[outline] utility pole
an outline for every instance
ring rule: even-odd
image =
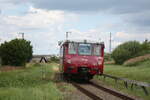
[[[24,39],[24,33],[18,33],[22,35],[22,39]]]
[[[69,33],[72,33],[70,32],[66,32],[66,40],[68,40],[68,37]]]
[[[109,43],[110,41],[109,46],[109,51],[111,55],[111,41],[112,43],[111,38],[111,31],[110,33],[110,39]]]

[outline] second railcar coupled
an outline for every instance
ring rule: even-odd
[[[60,43],[60,60],[62,68],[62,71],[65,76],[78,76],[80,78],[84,79],[88,79],[88,80],[92,79],[94,75],[98,74],[102,74],[103,73],[104,61],[104,43],[102,42],[91,42],[86,40],[82,41],[73,41],[67,40],[65,41]]]

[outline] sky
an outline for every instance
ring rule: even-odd
[[[150,0],[0,0],[0,43],[3,43],[5,41],[9,41],[16,38],[21,38],[21,33],[25,33],[25,39],[29,40],[33,46],[33,50],[34,54],[58,54],[59,50],[58,41],[66,40],[65,36],[66,32],[70,32],[68,38],[71,40],[75,39],[80,40],[89,39],[87,40],[102,41],[105,43],[105,52],[109,52],[109,35],[111,31],[112,37],[112,50],[120,44],[124,42],[134,40],[142,42],[146,39],[150,40]]]

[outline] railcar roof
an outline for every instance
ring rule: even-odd
[[[80,43],[86,43],[99,44],[104,44],[104,42],[97,41],[89,40],[64,40],[66,41],[62,41],[61,44],[62,45],[66,43],[73,43],[71,42]]]

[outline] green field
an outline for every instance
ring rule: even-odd
[[[126,78],[133,80],[141,81],[145,82],[150,83],[150,60],[148,60],[140,63],[136,66],[129,67],[120,65],[105,65],[104,72],[106,74],[107,74],[119,77]],[[146,100],[150,100],[150,93],[149,96],[146,96],[143,91],[140,87],[134,87],[134,88],[132,91],[130,88],[131,84],[127,90],[124,86],[123,82],[119,81],[117,85],[114,80],[108,78],[107,77],[105,81],[104,81],[103,76],[102,78],[101,76],[97,78],[99,79],[105,84],[109,85],[109,86],[121,91],[125,92],[129,94],[134,95],[138,97],[143,98]],[[150,88],[148,88],[149,94],[150,92]]]
[[[54,73],[53,68],[56,67],[56,64],[31,64],[27,66],[27,68],[19,70],[12,71],[6,72],[0,72],[0,100],[59,100],[63,99],[63,95],[62,94],[57,87],[55,83],[52,79],[54,77]]]
[[[63,82],[59,82],[59,85],[58,82],[54,79],[56,71],[58,71],[58,64],[54,63],[50,63],[52,64],[28,64],[27,67],[28,68],[16,70],[5,72],[1,72],[0,70],[0,100],[62,100],[67,98],[68,99],[70,95],[70,93],[74,88]],[[149,60],[139,64],[136,66],[129,67],[120,65],[105,65],[105,69],[104,72],[105,74],[109,74],[114,76],[126,78],[134,80],[142,81],[150,83],[150,62]],[[117,86],[115,82],[115,81],[106,77],[105,82],[103,78],[104,77],[99,76],[98,79],[101,80],[102,84],[106,85],[131,95],[135,95],[136,97],[143,98],[146,100],[150,100],[150,95],[148,96],[145,95],[142,89],[138,87],[134,87],[133,91],[130,88],[128,89],[125,88],[123,82],[118,82]],[[150,87],[149,89],[149,94],[150,92]],[[65,91],[66,89],[70,91]]]

